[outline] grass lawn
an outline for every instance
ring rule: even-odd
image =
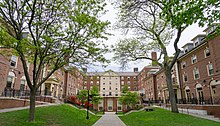
[[[82,110],[78,110],[66,104],[57,106],[44,107],[36,108],[36,112],[35,117],[36,115],[35,121],[36,122],[32,123],[27,122],[28,118],[28,110],[22,110],[11,112],[4,113],[0,113],[0,126],[90,126],[94,124],[100,117],[95,116],[90,114],[90,119],[88,120],[86,120],[86,111]]]
[[[146,112],[147,111],[135,112],[128,115],[118,117],[128,126],[220,126],[220,123],[204,119],[198,118],[191,116],[183,114],[172,113],[172,112],[162,109],[158,108],[154,108],[154,111]]]

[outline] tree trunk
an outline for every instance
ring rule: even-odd
[[[36,91],[35,90],[31,90],[30,93],[30,102],[29,115],[29,122],[34,122],[35,120],[35,103],[36,95],[35,97]]]
[[[178,107],[177,107],[175,95],[172,83],[171,69],[165,69],[166,81],[169,93],[169,98],[171,105],[171,111],[176,113],[180,113],[178,111]]]

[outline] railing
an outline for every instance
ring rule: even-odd
[[[30,96],[30,90],[22,90],[24,91],[21,90],[7,89],[3,91],[0,95],[3,97],[15,97],[19,98],[27,96]],[[46,95],[47,96],[51,96],[52,92],[43,90],[44,91],[38,91],[36,92],[36,96]]]
[[[191,98],[189,99],[177,99],[177,104],[196,104],[200,105],[211,104],[220,104],[220,98],[211,98],[207,99],[197,98]],[[142,103],[147,104],[164,104],[162,103],[170,104],[170,100],[168,99],[164,100],[146,100],[144,101],[143,99]]]

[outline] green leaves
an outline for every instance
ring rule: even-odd
[[[133,106],[138,103],[139,99],[139,95],[135,92],[133,92],[127,91],[126,93],[119,98],[119,101],[123,104],[130,106],[130,107]]]

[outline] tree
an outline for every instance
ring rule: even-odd
[[[177,59],[181,50],[178,47],[178,43],[182,33],[187,27],[196,22],[200,20],[206,21],[205,20],[204,10],[208,10],[209,7],[206,5],[206,1],[201,0],[195,1],[158,0],[129,0],[131,1],[120,0],[117,4],[119,8],[119,19],[117,27],[123,30],[123,32],[128,33],[130,30],[134,35],[136,37],[120,40],[114,47],[115,56],[114,59],[118,61],[124,68],[129,61],[133,61],[141,59],[146,59],[151,60],[158,65],[165,71],[166,79],[172,111],[178,113],[178,109],[176,103],[173,87],[172,88],[171,70]],[[168,51],[166,47],[170,42],[175,30],[176,34],[173,44],[175,51],[173,56],[168,56]],[[148,56],[150,51],[157,50],[160,54],[157,60],[152,59]],[[211,4],[214,5],[215,2]]]
[[[90,90],[90,94],[92,97],[92,103],[95,105],[97,105],[102,98],[99,96],[99,91],[98,86],[92,86],[94,87]]]
[[[82,106],[85,102],[86,100],[87,102],[88,95],[88,91],[86,90],[81,90],[77,96],[77,97],[80,101],[82,104]]]
[[[124,94],[128,92],[129,90],[127,85],[125,85],[122,90],[123,95]]]
[[[124,94],[119,98],[119,102],[121,102],[123,104],[127,105],[128,107],[132,107],[133,108],[135,104],[137,104],[139,101],[139,95],[135,92],[131,92],[129,91]]]
[[[22,62],[27,84],[30,89],[30,98],[29,121],[33,123],[35,116],[35,94],[38,89],[55,71],[69,63],[78,66],[87,65],[95,61],[104,62],[106,61],[102,54],[107,50],[102,48],[102,40],[105,39],[106,31],[109,22],[100,20],[97,18],[105,12],[103,7],[106,5],[103,0],[64,0],[34,0],[30,1],[26,0],[2,0],[0,3],[0,17],[1,21],[0,34],[0,44],[1,48],[9,49],[13,49],[14,53],[19,56]],[[42,79],[39,78],[44,67],[48,67],[50,70],[46,76]],[[28,70],[27,61],[33,64],[32,77]]]

